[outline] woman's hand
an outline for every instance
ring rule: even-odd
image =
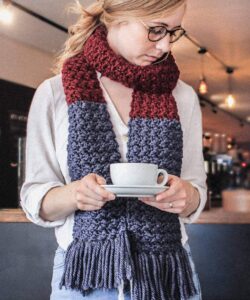
[[[155,197],[148,198],[144,197],[138,199],[146,204],[150,205],[159,209],[165,211],[178,214],[182,217],[187,217],[198,208],[199,204],[199,191],[188,182],[178,177],[173,175],[169,175],[168,186],[169,184],[169,189],[159,194]]]
[[[76,188],[75,201],[76,199],[76,209],[82,210],[85,211],[89,211],[98,210],[102,208],[107,201],[113,200],[115,199],[115,195],[113,193],[109,192],[99,185],[101,185],[106,184],[106,180],[102,177],[96,174],[92,173],[90,173],[78,181]]]

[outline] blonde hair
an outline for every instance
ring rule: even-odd
[[[56,59],[53,71],[55,73],[60,73],[64,62],[69,58],[74,56],[81,52],[82,47],[88,38],[100,24],[104,24],[107,28],[112,24],[134,18],[139,18],[144,20],[158,18],[162,17],[163,14],[170,14],[180,6],[186,2],[186,0],[108,0],[102,0],[96,1],[86,9],[76,0],[75,5],[71,6],[69,10],[80,15],[76,23],[69,27],[69,37],[66,41],[62,50]]]

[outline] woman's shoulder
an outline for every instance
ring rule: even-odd
[[[62,75],[60,74],[54,75],[56,76],[51,77],[44,81],[44,85],[45,84],[49,85],[50,88],[54,98],[58,98],[60,96],[64,96],[64,91],[62,81]]]
[[[192,87],[183,81],[182,80],[178,80],[177,84],[173,92],[177,106],[180,119],[184,129],[188,127],[188,123],[189,123],[192,117],[194,112],[198,118],[198,114],[196,114],[200,109],[199,100],[197,95],[193,87]]]
[[[181,80],[178,80],[177,84],[174,90],[173,89],[173,94],[178,107],[179,111],[187,112],[189,111],[191,112],[194,108],[195,106],[199,106],[199,99],[193,87]]]
[[[62,76],[63,75],[59,74],[45,80],[39,85],[37,89],[37,93],[41,94],[45,96],[46,95],[52,101],[55,106],[61,105],[65,105],[66,103],[65,95],[62,82]]]
[[[41,82],[38,86],[36,91],[39,92],[47,93],[47,94],[58,91],[59,90],[63,89],[62,82],[62,78],[61,74],[59,74],[52,77],[46,79]]]

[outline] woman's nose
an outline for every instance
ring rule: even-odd
[[[162,51],[164,53],[169,52],[171,47],[170,40],[170,36],[168,33],[166,36],[157,42],[156,43],[156,47],[157,49]]]

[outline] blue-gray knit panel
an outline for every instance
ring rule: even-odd
[[[107,109],[106,104],[79,101],[70,105],[68,110],[69,118],[68,159],[69,173],[72,181],[80,179],[90,173],[95,173],[101,175],[107,180],[107,184],[111,183],[109,168],[111,163],[119,162],[121,157],[118,150],[118,146]],[[91,211],[77,211],[75,215],[75,219],[73,231],[73,237],[90,241],[103,241],[116,238],[125,228],[125,219],[124,214],[126,203],[120,199],[116,201],[112,201],[106,204],[101,210]]]
[[[109,164],[120,161],[121,156],[118,149],[119,149],[112,126],[106,104],[83,101],[77,101],[70,105],[68,109],[69,121],[69,132],[67,149],[68,153],[68,160],[69,174],[72,181],[78,180],[79,179],[90,173],[95,173],[105,177],[108,183],[110,183]]]
[[[153,163],[157,164],[159,168],[163,168],[170,174],[180,176],[183,155],[182,146],[182,142],[183,136],[181,126],[179,120],[157,119],[149,119],[137,118],[129,120],[129,134],[127,158],[129,162],[138,162]],[[166,253],[180,243],[181,237],[180,224],[178,219],[175,214],[165,212],[151,206],[143,206],[140,201],[133,199],[128,199],[127,212],[127,223],[131,244],[133,251],[143,252]],[[136,242],[140,239],[140,243]]]
[[[150,119],[137,118],[129,120],[129,134],[127,158],[129,162],[141,162],[157,164],[159,168],[163,168],[170,174],[180,177],[183,153],[183,136],[180,122],[178,120],[158,119]]]

